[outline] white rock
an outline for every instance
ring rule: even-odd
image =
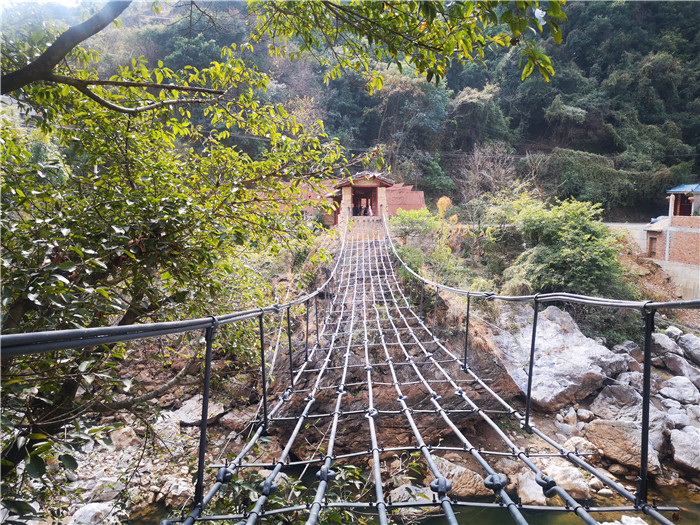
[[[169,507],[177,508],[185,504],[190,497],[194,495],[194,484],[188,479],[184,479],[173,476],[167,476],[163,481],[163,487],[162,491],[165,495],[165,504]]]
[[[647,525],[647,522],[642,519],[642,518],[623,515],[619,521],[607,522],[601,523],[601,525]]]
[[[545,411],[556,411],[586,397],[603,386],[604,377],[614,377],[627,369],[627,359],[622,355],[616,354],[582,334],[569,314],[551,305],[539,314],[532,391],[532,402]],[[524,393],[527,389],[527,372],[531,342],[533,309],[529,306],[515,309],[511,319],[510,312],[503,311],[503,324],[515,326],[514,335],[502,332],[494,337],[500,359],[517,385]]]
[[[566,413],[564,417],[564,422],[569,425],[575,426],[577,423],[577,417],[575,409],[571,406]]]
[[[700,430],[694,427],[688,426],[681,430],[672,430],[670,437],[674,461],[677,465],[696,474],[700,472]]]
[[[691,426],[691,422],[690,419],[685,411],[676,411],[672,414],[669,410],[669,419],[673,422],[676,429],[681,429],[687,426]]]
[[[673,354],[668,354],[664,359],[666,367],[670,371],[676,375],[681,375],[688,378],[696,387],[700,389],[700,369],[693,366],[683,357]]]
[[[629,516],[623,515],[620,520],[622,523],[622,525],[647,525],[647,522],[643,519],[637,516]]]
[[[578,435],[578,427],[574,426],[564,423],[560,423],[555,421],[554,425],[560,430],[561,434],[568,437]]]
[[[197,394],[185,402],[183,404],[178,410],[172,413],[183,423],[190,425],[196,425],[201,421],[203,396],[201,394]],[[210,400],[208,408],[208,419],[224,412],[224,408],[221,404],[213,402]]]
[[[640,468],[641,446],[641,427],[635,423],[627,421],[597,419],[587,425],[585,431],[586,438],[603,451],[604,455],[618,463],[636,468]],[[660,464],[656,450],[650,446],[648,457],[648,467],[651,474],[660,474]]]
[[[435,461],[440,471],[452,484],[452,489],[448,494],[460,498],[471,498],[481,496],[488,496],[493,495],[493,491],[485,487],[483,477],[477,473],[471,470],[439,457],[434,457]],[[426,478],[425,483],[427,487],[435,478],[431,475]]]
[[[700,338],[692,334],[685,334],[678,339],[678,344],[682,349],[685,357],[691,361],[696,365],[700,366]]]
[[[528,471],[520,474],[517,479],[518,493],[520,500],[523,505],[540,505],[545,506],[547,502],[541,487],[537,483],[533,472]]]
[[[639,362],[643,362],[643,352],[641,348],[636,343],[632,341],[627,340],[617,345],[613,346],[612,351],[616,353],[631,356],[635,360]]]
[[[545,473],[553,478],[561,488],[565,490],[569,495],[578,500],[590,498],[590,491],[589,486],[580,470],[563,460],[559,462],[553,462],[545,468]]]
[[[674,326],[668,326],[665,331],[666,335],[672,339],[672,340],[677,341],[682,334],[683,336],[683,331],[678,328]]]
[[[683,349],[672,339],[668,335],[660,333],[653,333],[652,338],[651,351],[652,355],[662,357],[668,353],[672,353],[683,356]]]
[[[620,374],[617,378],[618,383],[631,386],[639,392],[643,391],[643,373],[636,371],[631,371]],[[656,393],[660,387],[662,380],[657,374],[651,374],[651,378],[650,385],[652,394]]]
[[[585,409],[580,408],[577,412],[577,418],[581,421],[585,422],[589,422],[594,419],[595,415],[592,411]]]
[[[596,477],[594,477],[590,479],[589,483],[588,483],[591,490],[598,491],[604,488],[605,486],[604,482],[603,481]]]
[[[642,413],[642,396],[630,386],[620,385],[609,385],[602,390],[591,405],[591,410],[601,419],[634,422],[640,425]],[[665,412],[658,410],[653,404],[650,408],[650,445],[660,453],[666,444],[666,436],[668,429],[675,427],[673,423]]]
[[[413,502],[417,501],[423,503],[431,502],[434,494],[428,487],[423,487],[415,485],[401,485],[390,492],[391,499],[395,502]],[[394,512],[402,517],[411,518],[419,517],[430,512],[437,512],[441,509],[438,505],[434,507],[426,507],[422,508],[412,507],[400,509]]]
[[[101,502],[102,503],[90,503],[82,507],[72,515],[69,525],[85,525],[103,523],[116,523],[116,521],[108,521],[113,514],[114,504]],[[113,519],[117,519],[115,515]]]
[[[598,448],[592,443],[584,438],[579,436],[575,436],[566,441],[563,445],[563,448],[571,452],[575,452],[581,454],[598,454]]]
[[[681,409],[683,408],[682,404],[674,399],[660,397],[660,402],[661,400],[662,405],[670,411],[672,409]]]
[[[700,393],[691,380],[683,376],[675,376],[663,382],[662,387],[659,392],[662,396],[674,399],[684,404],[696,404],[700,403]]]
[[[687,405],[685,409],[690,421],[690,426],[700,429],[700,405]]]
[[[110,438],[117,451],[123,450],[133,446],[139,446],[143,441],[137,435],[134,429],[130,426],[126,426],[110,432]]]

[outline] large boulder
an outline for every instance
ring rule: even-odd
[[[641,426],[631,421],[622,421],[598,419],[588,424],[585,428],[585,437],[602,451],[603,455],[615,462],[631,467],[640,468],[641,448]],[[661,472],[658,456],[655,449],[650,446],[648,456],[648,472],[655,475]]]
[[[700,338],[692,334],[686,334],[678,338],[678,344],[682,349],[685,357],[691,361],[696,365],[700,366]]]
[[[609,385],[602,390],[592,403],[590,408],[600,419],[624,421],[641,425],[643,398],[633,387],[626,385]],[[650,408],[650,444],[657,452],[663,452],[666,441],[666,435],[669,429],[673,428],[675,424],[665,412],[658,409],[652,404]]]
[[[700,403],[700,392],[691,381],[691,380],[683,376],[675,376],[663,382],[662,387],[659,391],[659,395],[678,401],[683,404],[696,404]]]
[[[676,342],[667,335],[662,333],[653,333],[652,336],[651,352],[653,356],[664,357],[666,354],[671,353],[683,356],[683,350]]]
[[[676,375],[687,377],[695,386],[696,388],[700,389],[700,369],[693,366],[684,358],[674,354],[668,354],[664,359],[665,364],[667,369]]]
[[[434,457],[435,461],[440,471],[444,477],[451,481],[452,485],[452,490],[448,493],[452,496],[465,499],[476,497],[487,496],[493,495],[493,491],[487,488],[484,484],[484,478],[476,472],[439,457]],[[431,475],[425,478],[425,485],[429,486],[431,482],[436,478]]]
[[[532,386],[532,401],[538,408],[549,411],[555,411],[581,400],[602,387],[606,377],[614,377],[628,369],[627,358],[623,355],[612,352],[602,345],[583,335],[569,314],[551,305],[540,313],[538,319],[534,368]],[[502,325],[513,327],[512,334],[503,331],[494,336],[496,351],[512,378],[523,393],[527,390],[533,310],[528,306],[503,313]]]
[[[691,426],[687,426],[681,430],[672,430],[670,437],[671,444],[674,462],[680,467],[695,474],[700,473],[700,429]]]

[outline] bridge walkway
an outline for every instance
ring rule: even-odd
[[[297,357],[293,384],[281,391],[277,403],[244,450],[230,464],[215,466],[228,474],[264,467],[270,472],[260,486],[260,495],[251,511],[219,517],[253,525],[274,514],[294,514],[294,522],[321,523],[323,510],[330,508],[376,512],[378,524],[392,523],[392,512],[414,507],[439,507],[447,523],[457,524],[456,511],[465,506],[493,506],[506,509],[515,523],[526,524],[522,505],[516,504],[505,490],[509,479],[494,466],[496,460],[506,456],[530,469],[549,501],[547,511],[572,513],[588,524],[598,523],[591,515],[595,510],[577,501],[536,465],[534,456],[561,457],[597,476],[620,495],[634,503],[635,496],[587,464],[584,457],[573,451],[567,451],[528,423],[527,430],[543,444],[556,447],[559,452],[532,455],[518,446],[504,430],[503,419],[510,419],[510,427],[524,427],[526,418],[488,385],[469,365],[465,356],[455,354],[434,333],[437,295],[429,296],[424,288],[403,286],[381,220],[364,218],[356,221],[340,256],[337,280],[323,300],[327,302],[316,342],[302,361]],[[431,477],[432,500],[393,502],[384,489],[391,477],[385,465],[405,453],[420,457]],[[450,495],[452,483],[439,456],[449,451],[480,469],[486,487],[494,493],[494,503],[459,501]],[[273,500],[281,472],[301,466],[318,466],[312,500],[282,508]],[[345,462],[368,465],[373,488],[367,501],[342,501],[329,497],[337,473]],[[269,431],[282,438],[282,452],[270,463],[248,462],[254,443]],[[501,446],[493,450],[482,450],[481,444],[472,442],[483,430],[496,437]],[[671,523],[652,507],[645,510],[662,523]],[[629,506],[617,510],[640,511],[644,508]],[[433,443],[425,435],[439,438]],[[446,438],[449,444],[442,444],[439,437]]]

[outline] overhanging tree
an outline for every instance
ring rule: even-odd
[[[3,29],[2,92],[10,95],[39,128],[24,127],[5,111],[2,128],[3,330],[7,332],[132,323],[197,297],[217,294],[217,286],[208,279],[211,269],[237,246],[303,242],[312,236],[309,227],[300,220],[300,181],[313,183],[360,160],[346,160],[336,140],[321,134],[310,134],[281,108],[258,100],[270,80],[239,57],[239,50],[229,46],[209,64],[188,66],[179,72],[135,58],[107,80],[97,74],[98,53],[82,47],[84,41],[113,22],[131,3],[112,1],[85,22],[59,34],[40,30],[27,39]],[[495,2],[456,3],[449,9],[443,3],[319,3],[312,3],[306,16],[300,4],[253,4],[259,18],[258,34],[301,38],[307,51],[326,38],[339,59],[331,75],[348,66],[369,68],[372,57],[409,64],[429,80],[440,79],[449,60],[472,60],[488,45],[514,45],[528,29],[541,30],[545,11],[535,11],[535,2],[517,2],[514,9]],[[97,351],[68,353],[60,363],[41,357],[18,358],[3,364],[3,463],[4,505],[20,513],[30,512],[23,498],[41,498],[15,478],[17,465],[25,461],[25,474],[44,479],[44,457],[60,457],[66,468],[73,466],[69,445],[50,437],[73,419],[123,407],[110,401],[120,382],[109,373],[122,356],[122,348],[103,348]],[[523,77],[536,68],[547,77],[553,73],[546,58],[527,43]],[[265,142],[264,154],[253,157],[232,146],[235,133]],[[509,24],[509,36],[485,36],[485,28],[498,22]],[[190,108],[201,108],[208,121],[194,125]],[[559,2],[549,2],[549,15],[562,19]],[[381,87],[381,79],[367,70],[372,88]],[[560,35],[555,19],[547,21],[554,36]],[[392,40],[400,30],[407,38]]]

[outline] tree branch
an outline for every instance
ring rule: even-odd
[[[73,86],[81,85],[86,87],[93,85],[123,87],[134,87],[148,89],[153,89],[175,91],[184,91],[217,95],[223,95],[227,91],[201,87],[177,85],[159,83],[128,81],[105,80],[91,79],[80,79],[51,73],[46,80]]]
[[[60,35],[52,45],[34,61],[16,71],[3,75],[0,79],[1,91],[3,95],[17,90],[31,83],[42,80],[46,80],[56,65],[62,60],[79,44],[105,28],[113,21],[131,4],[131,0],[119,0],[107,3],[103,9],[86,21],[70,28]]]
[[[67,77],[63,77],[61,83],[70,85],[95,102],[113,111],[133,115],[164,107],[181,105],[210,103],[211,99],[197,99],[193,98],[173,99],[162,100],[156,103],[148,104],[132,108],[115,104],[99,96],[88,88],[84,81]],[[52,80],[58,75],[49,75],[48,80]]]
[[[143,395],[121,401],[109,403],[95,403],[94,408],[100,412],[111,412],[130,408],[136,405],[150,400],[160,396],[181,382],[196,361],[193,360],[186,363],[180,371],[172,378],[167,382],[159,387]]]

